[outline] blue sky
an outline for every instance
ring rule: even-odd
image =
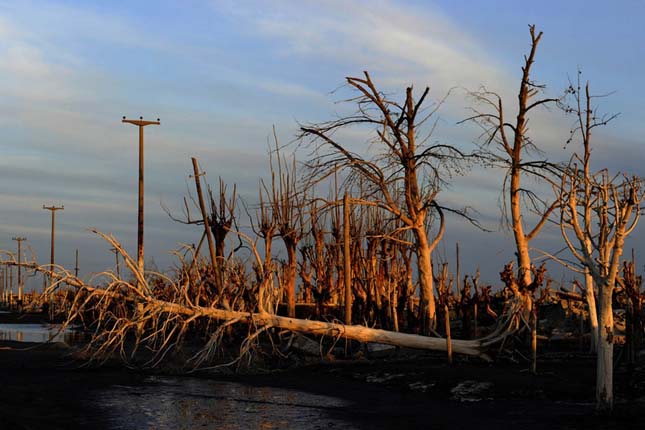
[[[133,253],[136,245],[136,128],[120,124],[120,116],[161,118],[162,126],[146,129],[146,252],[162,268],[172,263],[168,250],[199,240],[199,228],[174,224],[162,210],[161,203],[179,214],[191,167],[190,156],[198,157],[212,184],[220,176],[229,183],[237,183],[241,195],[251,203],[257,193],[258,179],[267,175],[267,140],[274,124],[283,143],[293,139],[298,122],[326,121],[348,107],[336,103],[346,92],[331,93],[343,83],[343,77],[368,70],[384,89],[401,93],[406,85],[429,86],[437,99],[453,86],[475,89],[483,84],[513,101],[523,55],[528,48],[528,23],[544,31],[534,77],[548,86],[548,94],[557,95],[580,66],[598,93],[616,91],[602,102],[602,111],[622,113],[611,125],[596,134],[596,164],[643,175],[642,118],[645,107],[645,87],[641,81],[645,64],[645,31],[642,26],[645,2],[545,1],[528,3],[513,1],[153,1],[0,1],[0,203],[0,249],[13,248],[12,235],[25,235],[39,260],[46,263],[49,253],[49,213],[41,209],[43,204],[65,204],[65,211],[57,213],[57,262],[72,267],[74,249],[80,249],[83,274],[108,269],[114,260],[106,245],[85,230],[90,226],[115,235]],[[451,222],[442,251],[450,258],[456,239],[460,241],[467,272],[480,265],[485,279],[494,281],[503,262],[512,259],[512,243],[508,235],[481,233],[460,222]],[[498,228],[500,173],[475,169],[467,178],[458,178],[443,199],[456,205],[473,204],[489,227]],[[468,147],[477,136],[474,129],[454,124],[467,115],[468,99],[458,90],[445,106],[436,138]],[[533,122],[533,131],[553,159],[567,159],[562,147],[570,121],[555,111],[541,113]],[[551,250],[560,247],[558,231],[547,231],[538,245]],[[638,242],[645,238],[642,227],[636,233]],[[557,268],[552,275],[558,279],[563,271]]]

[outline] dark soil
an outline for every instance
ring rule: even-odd
[[[11,324],[15,323],[22,324],[32,324],[49,323],[49,316],[45,313],[20,313],[10,312],[4,313],[0,313],[0,324]]]
[[[615,380],[616,412],[612,418],[597,417],[593,411],[595,363],[593,357],[577,353],[550,353],[538,361],[538,375],[527,373],[525,364],[515,364],[508,361],[488,364],[475,360],[461,359],[449,367],[441,355],[411,351],[398,351],[384,358],[304,364],[289,370],[240,375],[216,376],[205,374],[199,376],[232,380],[255,386],[288,388],[341,398],[349,401],[350,407],[329,410],[334,417],[360,428],[373,429],[511,428],[532,429],[552,428],[573,429],[611,429],[642,428],[645,416],[645,365],[635,366],[630,370],[623,366],[617,368]],[[98,369],[78,368],[81,363],[70,358],[70,349],[59,344],[42,345],[0,341],[0,429],[106,429],[101,409],[88,400],[94,392],[116,385],[144,385],[145,375],[113,366]]]
[[[136,384],[143,377],[120,369],[108,368],[95,370],[91,369],[79,369],[80,363],[75,361],[69,356],[70,350],[64,345],[55,343],[43,345],[39,344],[8,341],[1,341],[0,346],[0,429],[62,429],[92,429],[101,430],[103,421],[91,405],[86,402],[93,391],[114,384]]]
[[[597,417],[594,412],[594,378],[595,362],[592,357],[575,355],[555,356],[541,360],[538,375],[533,375],[526,371],[526,366],[504,363],[488,364],[476,361],[460,361],[451,367],[435,354],[426,354],[398,352],[405,357],[355,362],[337,362],[307,366],[277,374],[236,377],[249,384],[274,385],[345,398],[354,401],[354,407],[346,411],[345,419],[362,424],[367,428],[430,429],[459,428],[496,429],[510,428],[527,429],[578,429],[611,429],[642,428],[645,411],[645,367],[638,367],[630,372],[621,368],[616,373],[616,406],[614,416],[607,418]],[[464,388],[461,393],[454,389],[461,384]]]

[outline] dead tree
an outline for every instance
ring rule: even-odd
[[[219,263],[218,266],[222,267],[225,257],[225,248],[226,238],[235,221],[236,215],[237,191],[235,183],[232,191],[229,195],[227,186],[221,178],[219,178],[219,191],[215,197],[212,189],[208,187],[210,202],[210,227],[212,231],[215,242],[216,257]]]
[[[375,205],[396,218],[414,235],[419,275],[421,305],[420,312],[424,334],[434,329],[436,324],[436,316],[431,257],[444,232],[444,208],[436,200],[449,175],[446,166],[457,171],[465,155],[451,145],[431,143],[422,126],[430,120],[440,106],[441,101],[429,108],[425,107],[430,88],[425,88],[420,97],[415,99],[412,86],[407,88],[404,101],[400,103],[377,89],[369,74],[365,72],[363,78],[353,77],[346,78],[348,86],[356,92],[357,96],[349,100],[357,105],[356,113],[328,122],[301,127],[301,139],[310,138],[316,155],[308,161],[309,173],[314,180],[325,180],[339,168],[349,168],[350,180],[362,181],[364,187],[363,204]],[[338,140],[339,131],[360,126],[372,127],[374,134],[369,143],[377,143],[378,154],[363,155],[353,152],[347,144]]]
[[[642,179],[635,177],[610,176],[606,169],[586,177],[580,170],[577,165],[573,164],[563,173],[559,197],[561,202],[560,217],[560,224],[562,235],[569,249],[577,260],[588,269],[598,290],[598,312],[600,329],[598,335],[596,394],[596,408],[598,412],[607,413],[613,409],[613,341],[614,337],[613,304],[612,300],[618,277],[625,239],[635,228],[639,220],[643,198]],[[587,218],[579,209],[588,205],[592,206],[591,217]],[[580,201],[591,197],[591,202]],[[591,191],[588,195],[585,191],[588,186]],[[590,242],[592,247],[588,248]]]
[[[176,349],[181,348],[191,327],[201,320],[207,326],[205,343],[186,363],[187,370],[209,366],[221,347],[222,336],[228,327],[238,324],[243,325],[249,332],[240,345],[240,355],[229,364],[234,364],[247,354],[254,343],[263,334],[274,328],[337,338],[353,339],[362,342],[377,342],[412,348],[444,351],[448,349],[445,339],[373,329],[367,327],[283,317],[266,312],[254,312],[252,307],[232,309],[223,309],[217,306],[199,306],[186,293],[190,278],[173,279],[158,273],[151,277],[158,280],[152,284],[122,247],[113,237],[95,231],[122,255],[124,262],[134,275],[133,282],[117,278],[111,271],[101,274],[105,281],[99,288],[86,283],[62,267],[51,268],[33,263],[21,263],[19,267],[25,267],[45,273],[53,280],[46,293],[50,295],[65,284],[76,289],[67,321],[63,326],[80,322],[91,324],[92,330],[87,350],[89,359],[100,364],[109,358],[120,357],[124,362],[144,367],[155,367]],[[474,340],[452,340],[450,347],[454,353],[469,355],[489,360],[488,352],[517,329],[518,301],[515,307],[509,310],[494,332],[485,338]],[[235,231],[245,240],[257,265],[262,269],[262,261],[254,240],[239,231]],[[141,362],[137,352],[144,351],[145,362]],[[18,265],[13,259],[0,264]],[[241,277],[239,282],[247,282]],[[230,303],[236,303],[235,297]]]
[[[189,192],[189,198],[195,206],[199,208],[201,217],[194,219],[191,215],[191,206],[184,197],[184,218],[178,218],[172,215],[168,209],[164,209],[171,219],[182,224],[203,225],[205,230],[194,258],[199,257],[199,249],[204,239],[207,239],[211,264],[207,270],[205,282],[200,284],[197,294],[197,304],[203,294],[208,294],[212,301],[221,301],[228,309],[227,285],[225,277],[226,271],[225,243],[227,235],[235,223],[237,195],[235,184],[232,193],[228,194],[228,188],[220,177],[219,182],[219,191],[216,199],[211,188],[207,185],[210,208],[206,208],[200,178],[206,174],[200,171],[197,159],[192,157],[194,179],[197,196],[197,202]]]
[[[622,276],[618,281],[624,291],[626,310],[626,340],[625,344],[626,354],[626,360],[629,365],[633,365],[636,361],[637,355],[641,344],[643,331],[642,317],[643,305],[643,296],[641,292],[642,276],[637,276],[635,272],[635,266],[633,258],[631,262],[623,262]]]
[[[331,285],[330,284],[331,275],[327,261],[327,254],[325,240],[325,232],[326,214],[320,210],[316,201],[312,201],[310,205],[310,210],[309,225],[310,229],[309,234],[313,243],[312,245],[302,249],[313,269],[315,279],[315,283],[312,287],[312,294],[316,304],[316,311],[319,315],[323,315],[323,307],[325,303],[330,296]]]
[[[634,230],[639,220],[643,198],[642,178],[610,174],[606,169],[592,174],[590,167],[592,129],[606,124],[616,116],[601,116],[591,103],[592,97],[587,83],[583,97],[581,90],[580,77],[578,73],[578,86],[569,86],[569,93],[573,95],[575,102],[573,107],[565,106],[565,111],[576,114],[576,123],[569,141],[578,136],[582,142],[582,155],[574,154],[567,168],[562,175],[561,185],[555,190],[560,201],[560,227],[565,243],[585,273],[591,276],[593,282],[587,284],[587,301],[593,292],[594,284],[598,289],[598,331],[592,335],[597,346],[596,410],[602,413],[609,413],[613,407],[613,297],[619,277],[619,273],[625,238]],[[592,312],[592,303],[588,303]]]
[[[273,213],[274,206],[270,204],[273,191],[275,188],[275,176],[272,171],[271,184],[269,189],[264,182],[260,180],[259,205],[255,215],[255,223],[251,217],[252,228],[255,234],[263,240],[264,246],[264,263],[262,267],[256,266],[257,274],[256,280],[259,288],[258,295],[259,310],[262,312],[271,310],[275,311],[274,307],[279,300],[273,300],[275,295],[274,280],[274,264],[272,254],[273,239],[277,234],[277,221]]]
[[[593,225],[593,213],[595,204],[591,166],[591,141],[592,133],[596,127],[604,126],[618,115],[607,116],[599,115],[596,109],[591,104],[593,97],[590,93],[588,81],[584,88],[584,94],[581,84],[581,72],[579,71],[575,85],[570,83],[567,93],[572,99],[571,103],[562,103],[561,107],[567,113],[575,116],[574,125],[567,143],[572,142],[575,138],[579,138],[582,149],[582,155],[574,154],[571,163],[580,163],[582,167],[578,170],[576,165],[577,173],[584,178],[581,184],[581,189],[577,192],[582,195],[576,199],[580,215],[584,220],[585,225]],[[591,351],[596,352],[599,333],[596,301],[595,296],[594,280],[588,267],[582,265],[581,269],[584,273],[585,281],[584,291],[589,311],[589,321],[591,329]],[[584,245],[589,253],[593,252],[592,234],[587,234]],[[575,271],[577,268],[566,265]],[[561,192],[556,187],[556,192]]]
[[[305,190],[298,190],[296,163],[294,157],[289,165],[286,159],[281,156],[277,138],[274,129],[274,136],[276,148],[275,157],[277,166],[273,164],[273,155],[270,156],[270,161],[272,173],[277,169],[277,180],[272,183],[271,198],[270,202],[277,227],[277,231],[284,244],[287,255],[287,260],[283,267],[283,276],[282,281],[286,298],[287,316],[295,317],[297,267],[298,244],[302,238],[303,210],[302,196]]]
[[[501,96],[485,89],[470,93],[477,103],[490,110],[482,111],[473,108],[475,114],[461,122],[475,121],[483,130],[483,142],[481,146],[481,156],[491,164],[506,170],[502,192],[504,196],[503,217],[512,230],[515,243],[520,283],[518,291],[523,292],[532,282],[529,244],[539,233],[558,204],[557,199],[550,203],[531,190],[522,185],[523,178],[546,179],[559,177],[557,166],[545,160],[530,156],[541,151],[528,134],[528,124],[530,113],[536,108],[556,103],[560,99],[552,98],[536,98],[545,87],[531,80],[531,71],[542,32],[536,34],[535,26],[531,25],[529,29],[531,38],[531,50],[524,58],[518,96],[517,115],[513,123],[507,121],[505,106]],[[525,225],[531,212],[537,216],[537,221],[531,230],[525,230]],[[528,207],[524,205],[522,201],[528,201]]]

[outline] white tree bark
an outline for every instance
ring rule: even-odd
[[[613,287],[606,286],[602,286],[600,297],[600,324],[601,328],[598,338],[596,396],[596,410],[600,413],[608,413],[612,411],[613,407],[613,335],[614,323],[613,319],[612,296]]]
[[[591,337],[590,353],[597,353],[598,338],[599,336],[598,319],[594,288],[593,278],[586,268],[585,275],[585,279],[586,287],[585,296],[589,311],[589,318]]]

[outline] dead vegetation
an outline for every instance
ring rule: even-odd
[[[527,134],[528,115],[539,106],[564,102],[558,98],[534,99],[543,89],[529,77],[541,34],[530,28],[531,48],[523,66],[519,92],[519,112],[513,125],[506,120],[502,100],[495,92],[484,91],[471,94],[493,112],[477,112],[470,119],[483,127],[485,140],[477,152],[469,155],[453,145],[431,141],[434,117],[442,102],[430,103],[428,87],[418,94],[409,86],[402,101],[379,90],[367,71],[362,77],[347,77],[356,113],[328,122],[301,126],[300,144],[312,153],[299,172],[295,159],[285,157],[277,140],[270,154],[271,179],[260,181],[258,205],[241,204],[236,189],[220,179],[216,192],[207,183],[196,158],[192,158],[195,194],[184,199],[184,217],[171,216],[180,223],[203,227],[200,243],[175,250],[177,265],[168,273],[146,271],[133,260],[114,237],[98,232],[129,270],[106,271],[85,282],[66,269],[22,262],[7,252],[2,262],[5,267],[26,267],[49,275],[51,282],[42,296],[44,301],[58,295],[58,308],[65,316],[65,325],[79,324],[90,333],[86,351],[90,362],[101,363],[117,356],[130,366],[155,367],[178,356],[185,371],[246,363],[264,356],[284,357],[295,342],[292,333],[310,334],[324,356],[341,339],[445,352],[450,363],[455,353],[491,361],[502,356],[525,361],[532,372],[537,372],[538,339],[556,338],[539,325],[551,306],[561,306],[579,323],[578,337],[590,336],[590,346],[598,345],[598,409],[611,410],[611,372],[613,347],[618,337],[613,325],[614,305],[626,310],[627,358],[635,362],[643,335],[641,279],[630,264],[621,260],[625,239],[637,225],[643,197],[641,178],[590,172],[590,130],[608,121],[594,117],[588,92],[581,98],[580,87],[569,92],[575,96],[576,131],[581,135],[583,152],[566,165],[526,157],[528,152],[539,149]],[[515,243],[517,262],[508,262],[499,275],[504,288],[481,284],[479,273],[463,276],[444,263],[433,261],[433,254],[443,235],[447,216],[458,216],[478,225],[468,209],[443,206],[440,196],[454,174],[461,174],[474,159],[505,169],[504,198]],[[532,265],[529,244],[554,217],[586,283],[574,282],[579,293],[564,287],[554,292],[544,266]],[[342,132],[357,127],[368,131],[370,147],[361,153],[340,139]],[[553,185],[554,196],[548,200],[521,185],[528,175]],[[537,213],[536,224],[527,233],[523,220],[527,213]],[[251,228],[242,228],[241,206]]]

